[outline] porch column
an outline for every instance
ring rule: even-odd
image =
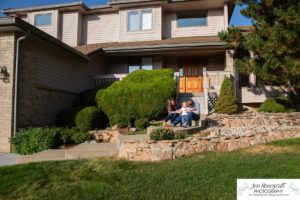
[[[207,116],[209,114],[208,107],[208,86],[209,88],[208,78],[206,70],[206,67],[203,67],[203,83],[204,81],[203,88],[204,86],[203,90],[204,89],[203,93],[204,91],[204,112]]]
[[[228,17],[228,5],[226,2],[224,5],[224,25],[225,31],[228,27],[228,20],[229,22]]]

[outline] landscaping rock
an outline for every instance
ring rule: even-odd
[[[121,133],[117,130],[114,130],[110,131],[105,130],[103,131],[99,131],[95,133],[94,134],[95,140],[98,142],[112,143],[115,142],[117,138],[120,134]]]
[[[300,113],[278,113],[274,114],[266,113],[245,113],[247,114],[228,115],[218,114],[214,114],[208,118],[208,122],[209,126],[208,130],[210,133],[207,137],[200,134],[194,135],[186,139],[179,140],[161,141],[156,142],[150,141],[146,141],[142,142],[138,141],[126,142],[124,141],[121,145],[119,155],[120,158],[128,160],[145,161],[158,161],[162,160],[175,159],[179,157],[188,156],[199,152],[216,151],[224,152],[227,151],[233,151],[238,149],[245,148],[255,145],[264,144],[271,141],[290,138],[300,138]],[[149,127],[146,132],[149,134],[159,127]]]

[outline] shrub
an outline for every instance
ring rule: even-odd
[[[178,131],[174,133],[174,139],[185,139],[186,135],[187,134],[183,131]]]
[[[96,107],[92,106],[81,109],[76,115],[75,118],[76,127],[80,129],[82,131],[87,131],[91,130],[97,126],[95,124],[100,111]]]
[[[75,106],[78,107],[95,106],[97,106],[96,97],[97,92],[108,87],[113,83],[111,82],[109,83],[104,83],[100,86],[96,88],[84,91],[79,94],[75,102]]]
[[[72,142],[75,144],[79,144],[84,142],[90,139],[90,134],[88,133],[82,132],[78,131],[80,132],[74,132],[72,136],[71,137]]]
[[[135,127],[140,130],[142,130],[148,127],[149,125],[149,120],[147,119],[137,119],[134,123]]]
[[[160,128],[159,128],[155,130],[150,134],[150,139],[154,141],[167,140],[173,140],[175,137],[174,131],[170,129]]]
[[[59,133],[58,129],[52,128],[54,129],[46,128],[29,128],[27,129],[22,129],[18,131],[15,137],[11,138],[11,142],[12,144],[15,148],[17,153],[25,155],[30,154],[41,151],[46,150],[51,148],[55,148],[60,144]]]
[[[272,113],[285,112],[292,112],[296,111],[296,110],[292,108],[292,104],[289,100],[289,99],[283,96],[278,96],[280,97],[271,97],[264,101],[260,106],[258,110],[260,112],[268,112]]]
[[[118,125],[117,126],[121,128],[128,127],[128,122],[129,124],[130,120],[126,115],[115,114],[117,115],[113,115],[109,120],[110,124],[110,126]]]
[[[105,127],[109,121],[104,113],[99,111],[99,109],[93,106],[89,106],[91,107],[80,107],[66,110],[59,113],[57,117],[56,122],[57,126],[70,128],[75,127],[79,128],[82,131],[88,131],[97,128]]]
[[[176,82],[173,78],[173,71],[169,69],[164,69],[160,70],[138,70],[129,74],[128,76],[121,81],[113,83],[110,87],[104,90],[100,90],[97,94],[97,103],[99,108],[110,118],[116,114],[125,115],[131,120],[140,119],[151,119],[156,118],[160,116],[166,112],[166,108],[165,103],[167,99],[171,97],[176,95]]]
[[[238,108],[237,101],[236,97],[235,97],[232,83],[231,79],[229,77],[225,77],[225,78],[222,84],[219,97],[215,105],[215,111],[218,113],[229,114],[233,114],[238,112]]]

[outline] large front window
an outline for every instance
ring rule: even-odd
[[[135,31],[148,30],[152,29],[152,10],[141,10],[137,11],[129,11],[128,14],[127,21],[128,27],[128,31]]]
[[[207,14],[201,14],[187,13],[177,14],[177,26],[180,27],[189,27],[206,26],[207,24]]]
[[[153,68],[153,57],[129,57],[128,60],[128,72],[130,73],[137,70],[141,69],[148,70],[152,70]]]
[[[52,18],[52,14],[50,13],[46,13],[48,14],[39,14],[35,15],[35,26],[47,26],[51,25]]]

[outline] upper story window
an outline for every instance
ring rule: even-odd
[[[128,25],[127,30],[130,31],[136,31],[147,30],[151,30],[152,28],[152,10],[150,9],[151,10],[147,10],[129,11],[127,14],[127,23]]]
[[[180,27],[191,27],[202,26],[206,26],[207,24],[207,14],[200,13],[189,13],[191,14],[182,13],[177,15],[177,26]]]
[[[52,18],[52,14],[50,13],[46,13],[48,14],[39,14],[35,15],[35,26],[47,26],[51,25]]]

